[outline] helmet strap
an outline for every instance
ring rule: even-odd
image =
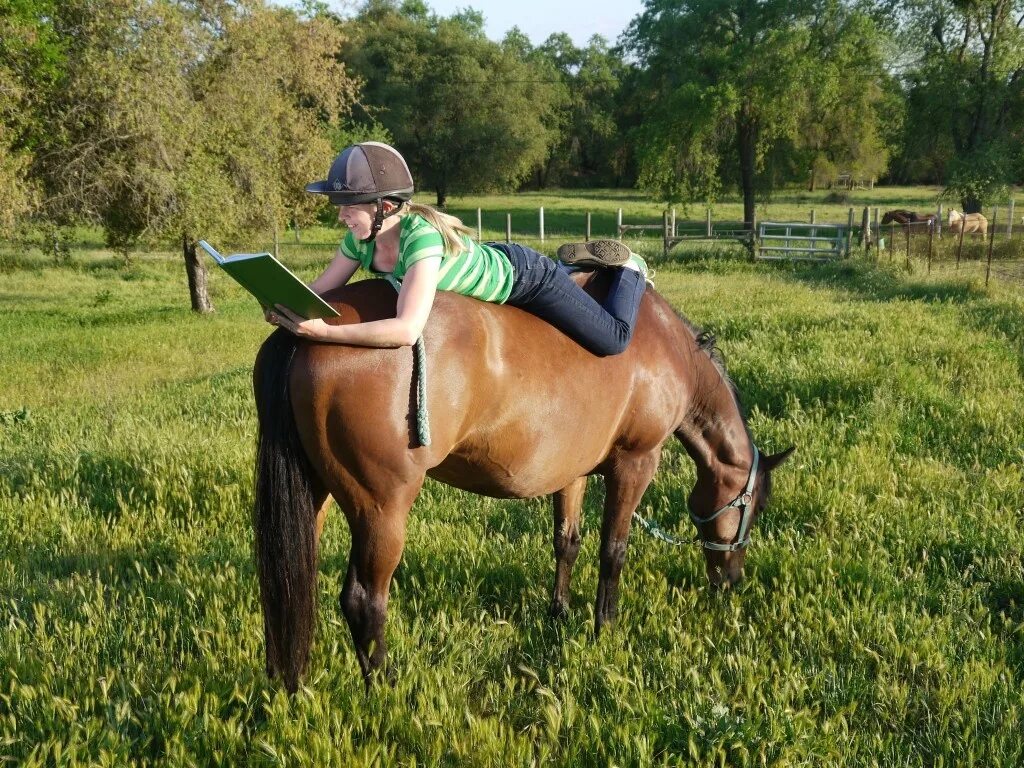
[[[392,216],[400,212],[405,205],[405,201],[400,201],[392,211],[385,213],[383,206],[383,198],[377,198],[374,218],[370,234],[367,238],[361,240],[362,243],[369,243],[374,241],[382,226],[384,219]]]

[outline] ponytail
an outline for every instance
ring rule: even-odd
[[[456,256],[468,250],[462,237],[472,235],[475,231],[464,225],[457,217],[439,211],[429,205],[416,204],[409,201],[407,205],[410,214],[419,215],[440,233],[444,242],[445,255]]]

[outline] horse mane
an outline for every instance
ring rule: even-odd
[[[728,386],[735,401],[745,427],[747,426],[747,417],[738,388],[726,369],[724,356],[721,350],[717,345],[717,341],[713,332],[696,325],[680,312],[672,308],[676,315],[687,329],[693,334],[697,348],[706,353],[722,379]]]

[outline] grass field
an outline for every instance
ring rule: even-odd
[[[394,584],[388,634],[398,682],[364,694],[348,632],[336,602],[346,565],[348,534],[340,513],[330,516],[323,538],[319,622],[307,687],[290,700],[262,672],[262,632],[248,526],[255,427],[249,380],[253,357],[267,330],[254,303],[218,273],[211,276],[215,315],[192,316],[178,258],[143,254],[130,265],[97,251],[57,268],[42,258],[0,263],[0,337],[0,761],[20,765],[692,765],[1009,766],[1024,762],[1024,300],[1018,292],[854,262],[824,267],[780,267],[714,259],[659,264],[658,288],[695,322],[714,330],[748,409],[753,433],[766,452],[797,444],[799,453],[777,473],[773,503],[756,530],[743,585],[725,595],[708,592],[698,549],[671,549],[636,530],[624,573],[619,625],[595,643],[592,636],[601,488],[591,481],[570,616],[556,625],[546,615],[553,569],[548,501],[494,501],[428,483],[413,510],[405,554]],[[686,454],[671,444],[641,509],[667,529],[690,534],[684,504],[694,473]],[[328,254],[294,253],[300,274],[313,277]]]

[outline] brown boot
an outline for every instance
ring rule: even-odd
[[[564,244],[557,249],[557,259],[568,265],[575,266],[590,266],[619,267],[623,265],[629,260],[631,253],[628,247],[616,240],[596,240],[583,243],[570,243]]]

